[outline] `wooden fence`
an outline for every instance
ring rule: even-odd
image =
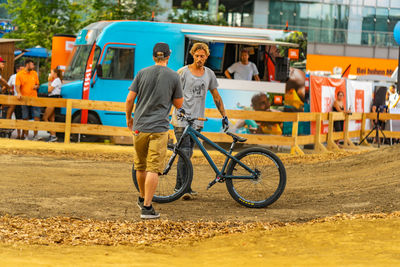
[[[357,113],[349,114],[333,112],[331,113],[297,113],[227,110],[227,114],[230,119],[250,119],[258,121],[277,122],[292,122],[292,136],[286,136],[269,135],[257,134],[242,134],[248,139],[247,144],[256,144],[286,146],[291,146],[291,154],[305,154],[300,148],[300,145],[314,144],[314,148],[317,152],[334,151],[341,149],[336,145],[335,140],[344,140],[344,148],[356,147],[350,139],[355,137],[362,138],[367,134],[366,125],[366,119],[376,119],[376,113]],[[84,134],[110,136],[132,136],[132,133],[125,127],[119,127],[89,124],[72,123],[72,109],[101,110],[119,112],[125,112],[125,103],[117,102],[65,99],[43,98],[34,98],[24,97],[20,100],[13,96],[0,95],[0,104],[9,105],[29,105],[41,107],[53,107],[66,108],[66,118],[65,122],[41,122],[18,120],[14,120],[0,119],[0,128],[65,132],[64,143],[70,143],[70,134]],[[298,128],[299,122],[315,122],[315,135],[298,135]],[[215,142],[232,142],[231,137],[223,133],[218,133],[206,132],[203,134]],[[348,125],[350,120],[356,120],[361,121],[361,130],[355,131],[348,131]],[[380,115],[380,120],[400,120],[400,114],[389,114],[385,113]],[[205,117],[214,118],[221,118],[219,112],[215,109],[206,109]],[[344,132],[334,132],[334,121],[344,120]],[[321,121],[329,121],[329,129],[327,134],[321,134]],[[387,138],[400,138],[400,132],[383,131]],[[374,137],[376,133],[373,133],[369,136]]]

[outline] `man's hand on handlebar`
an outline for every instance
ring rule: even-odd
[[[224,116],[222,120],[222,126],[225,133],[229,128],[229,121],[227,117],[228,116]]]
[[[186,113],[184,109],[182,108],[180,108],[176,110],[176,112],[178,120],[183,120],[183,117],[184,119]]]

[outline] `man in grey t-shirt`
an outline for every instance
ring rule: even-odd
[[[195,43],[191,49],[190,52],[193,57],[194,61],[191,65],[186,66],[178,70],[182,82],[184,97],[183,110],[192,117],[204,117],[205,111],[205,102],[207,91],[210,91],[213,97],[216,106],[223,117],[222,122],[223,129],[228,129],[228,121],[222,100],[217,89],[218,85],[216,77],[212,70],[204,66],[205,63],[210,53],[207,45],[203,43]],[[179,140],[182,135],[187,122],[178,120],[176,115],[176,111],[174,111],[172,118],[176,139]],[[182,150],[188,157],[190,159],[193,152],[194,142],[188,134],[182,141],[181,146]],[[182,175],[185,170],[183,164],[178,160],[177,188],[179,188]],[[184,200],[190,199],[196,194],[189,185],[188,193],[187,191],[183,196]],[[203,122],[195,121],[194,128],[200,131],[203,127]]]
[[[177,108],[181,108],[183,101],[182,89],[180,79],[178,74],[167,67],[167,65],[170,55],[170,50],[168,44],[164,43],[158,43],[154,46],[153,53],[153,58],[156,64],[152,66],[139,71],[130,87],[126,102],[126,115],[127,125],[130,130],[134,132],[134,165],[140,193],[137,204],[141,209],[141,219],[152,219],[157,218],[161,215],[153,209],[151,202],[158,184],[158,175],[163,172],[163,166],[166,155],[168,138],[169,122],[169,115],[172,104]],[[135,99],[137,99],[136,108],[132,119],[132,114]]]
[[[225,75],[228,79],[232,79],[231,74],[232,72],[234,75],[234,79],[239,80],[253,80],[253,76],[256,81],[260,81],[259,74],[257,67],[254,63],[249,61],[249,54],[248,50],[242,50],[241,53],[240,62],[237,62],[232,65],[225,71]]]

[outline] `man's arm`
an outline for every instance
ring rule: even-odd
[[[232,79],[232,78],[228,70],[227,69],[224,73],[225,75],[228,79]]]
[[[253,76],[255,80],[256,81],[260,81],[259,74],[257,66],[253,63],[251,63],[253,67],[253,71],[254,75]]]
[[[132,113],[134,105],[134,102],[137,95],[137,93],[133,91],[129,91],[126,101],[126,120],[128,129],[132,131],[133,123]]]
[[[11,87],[9,85],[7,82],[8,81],[6,81],[2,78],[0,78],[0,83],[1,87],[5,87],[7,91],[9,91]]]
[[[214,101],[215,104],[220,113],[223,117],[226,117],[226,113],[224,107],[224,105],[222,99],[219,94],[217,89],[216,88],[211,90],[210,91],[213,97]]]
[[[173,104],[177,110],[178,109],[181,108],[183,104],[184,98],[182,97],[180,98],[174,98],[173,100]]]

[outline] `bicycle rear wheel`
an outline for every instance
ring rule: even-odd
[[[235,157],[251,169],[256,171],[259,174],[257,179],[226,179],[226,186],[231,196],[240,204],[252,208],[262,208],[272,204],[280,197],[284,190],[286,183],[286,172],[283,164],[279,158],[275,154],[268,150],[263,148],[249,148],[238,153]],[[250,175],[250,172],[231,159],[227,172],[228,175],[237,176],[245,176]]]
[[[180,150],[176,150],[177,154],[173,161],[171,162],[171,166],[167,173],[159,176],[159,182],[154,196],[153,197],[153,201],[157,203],[166,203],[174,201],[180,198],[186,191],[190,185],[193,177],[193,169],[192,165],[190,161]],[[139,188],[136,176],[136,172],[133,164],[132,169],[132,177],[135,187],[139,192]],[[166,158],[164,166],[166,167],[172,156],[172,152],[169,152],[167,157]],[[172,147],[168,147],[169,151],[173,150]],[[177,176],[179,172],[179,180]],[[178,161],[179,163],[179,170],[178,169]]]

